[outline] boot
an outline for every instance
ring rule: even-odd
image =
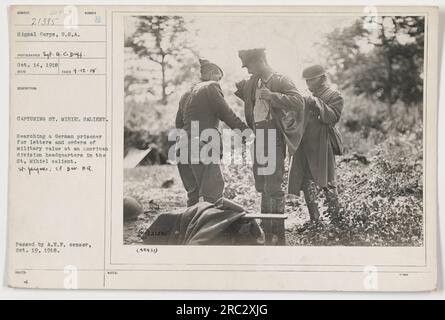
[[[337,189],[334,187],[329,187],[325,189],[325,195],[327,202],[328,209],[327,210],[329,214],[331,222],[334,224],[338,224],[340,221],[339,210],[340,212],[340,202],[339,204]]]
[[[311,180],[305,180],[303,183],[303,191],[306,204],[309,212],[310,219],[313,223],[314,222],[318,221],[319,219],[320,214],[319,213],[318,204],[316,200],[318,196],[318,192],[315,183]]]
[[[283,246],[286,244],[285,235],[285,227],[284,218],[283,220],[273,221],[272,226],[272,232],[277,238],[277,245],[279,245]],[[285,204],[284,197],[279,197],[281,198],[272,198],[270,199],[271,207],[271,213],[278,214],[284,214],[285,210]]]
[[[269,219],[263,219],[265,220],[261,220],[261,224],[260,225],[263,230],[265,234],[265,245],[272,245],[273,234],[272,231],[272,221]],[[263,193],[261,195],[261,213],[271,213],[271,198],[267,195]]]
[[[316,203],[312,202],[313,203],[308,203],[306,202],[308,209],[310,217],[310,220],[313,222],[317,222],[319,219],[319,211],[318,206]]]

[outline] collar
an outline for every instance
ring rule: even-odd
[[[329,86],[328,86],[324,84],[325,85],[320,86],[313,94],[314,96],[318,96],[318,97],[322,95],[328,88],[329,90]]]
[[[272,78],[276,73],[274,72],[272,72],[269,77],[265,80],[261,80],[263,79],[260,77],[258,83],[258,87],[261,87],[262,84],[267,85],[267,84]]]

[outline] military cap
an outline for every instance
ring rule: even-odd
[[[326,72],[323,66],[317,64],[308,67],[303,70],[302,77],[307,80],[316,78],[325,74]]]
[[[213,63],[206,59],[199,59],[201,75],[211,70],[212,69],[219,69],[222,75],[224,75],[223,71],[219,66],[214,63]]]
[[[240,60],[241,58],[242,63],[242,67],[247,67],[248,63],[252,61],[253,60],[260,58],[265,58],[265,48],[254,48],[256,49],[240,50],[238,53]]]

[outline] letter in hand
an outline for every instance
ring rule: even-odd
[[[260,98],[268,101],[271,100],[272,96],[272,92],[267,88],[261,88],[260,91]]]

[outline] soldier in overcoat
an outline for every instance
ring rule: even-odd
[[[336,182],[336,170],[334,136],[334,126],[339,122],[344,102],[341,93],[331,88],[328,84],[325,69],[320,65],[313,65],[303,70],[303,76],[312,95],[305,97],[304,135],[298,149],[293,155],[289,178],[288,193],[299,195],[303,191],[311,220],[316,222],[319,218],[319,211],[317,201],[320,189],[324,191],[331,220],[335,222],[338,218],[339,206]]]
[[[237,88],[236,95],[243,100],[244,104],[246,123],[255,132],[256,140],[254,146],[253,172],[256,190],[261,193],[261,213],[283,214],[285,209],[284,193],[282,186],[285,170],[284,162],[286,157],[286,145],[291,155],[297,149],[303,134],[304,99],[289,78],[274,71],[267,62],[265,49],[258,48],[239,51],[239,56],[242,62],[242,66],[246,68],[251,77],[236,84]],[[272,225],[273,230],[271,234],[276,234],[278,245],[285,245],[284,232],[284,220]],[[259,158],[258,154],[267,155],[268,158],[273,157],[275,167],[266,173],[262,169],[271,164]],[[269,133],[276,137],[273,141],[269,141]],[[273,237],[265,240],[271,245]]]

